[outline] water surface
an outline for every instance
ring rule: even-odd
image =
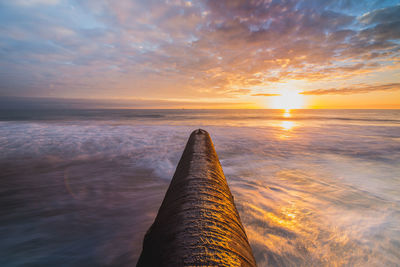
[[[211,135],[259,266],[264,266],[268,263],[279,266],[399,266],[400,259],[400,110],[293,110],[289,112],[274,110],[53,110],[4,111],[0,112],[0,206],[0,266],[71,266],[106,265],[131,266],[135,264],[140,253],[144,233],[153,221],[191,131],[200,127],[208,131]]]

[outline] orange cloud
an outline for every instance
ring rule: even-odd
[[[391,84],[372,85],[368,85],[364,84],[352,87],[333,88],[327,89],[318,89],[307,91],[302,92],[301,94],[308,95],[326,95],[330,94],[341,95],[356,94],[373,92],[378,91],[391,91],[400,90],[400,83],[389,83]]]
[[[280,94],[274,94],[270,93],[272,94],[266,93],[260,93],[256,94],[252,94],[251,96],[263,96],[267,97],[272,96],[280,96]]]
[[[358,83],[368,74],[382,73],[389,77],[399,70],[400,44],[400,19],[398,15],[399,6],[386,6],[380,9],[357,1],[295,1],[221,0],[179,1],[134,1],[124,0],[116,1],[96,0],[74,1],[74,11],[62,1],[40,0],[32,2],[54,2],[54,5],[46,5],[46,12],[34,5],[22,8],[12,1],[2,3],[8,8],[0,9],[0,16],[5,18],[1,30],[2,35],[0,65],[7,66],[6,70],[0,73],[1,95],[88,98],[94,95],[103,98],[115,97],[142,98],[232,98],[257,92],[257,87],[271,89],[290,80],[306,81],[310,84],[323,81],[358,79]],[[359,10],[369,10],[363,17]],[[270,96],[261,93],[254,96]]]

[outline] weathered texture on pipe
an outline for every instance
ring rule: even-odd
[[[256,266],[255,260],[244,229],[241,223],[239,215],[234,204],[234,200],[229,188],[209,134],[205,130],[198,129],[191,134],[164,199],[153,224],[145,235],[142,253],[136,266]]]

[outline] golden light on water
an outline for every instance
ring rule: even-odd
[[[278,123],[277,126],[280,127],[281,131],[279,131],[278,138],[281,139],[288,139],[292,137],[293,137],[293,131],[294,127],[298,126],[298,123],[289,119],[293,116],[290,109],[284,109],[282,115],[281,115],[283,120]]]
[[[290,118],[291,116],[290,109],[285,109],[283,116],[285,118]]]
[[[296,125],[295,122],[291,121],[282,121],[281,124],[282,129],[286,131],[288,131],[292,130],[295,125]]]
[[[280,125],[280,126],[283,130],[288,131],[292,130],[296,125],[295,121],[283,120]],[[284,118],[291,118],[292,116],[290,109],[286,109],[282,112],[284,112],[282,116]]]

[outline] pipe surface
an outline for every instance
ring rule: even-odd
[[[153,224],[145,235],[142,252],[137,265],[138,267],[145,266],[257,266],[244,229],[242,225],[236,207],[210,136],[206,131],[198,129],[191,134],[161,206]]]

